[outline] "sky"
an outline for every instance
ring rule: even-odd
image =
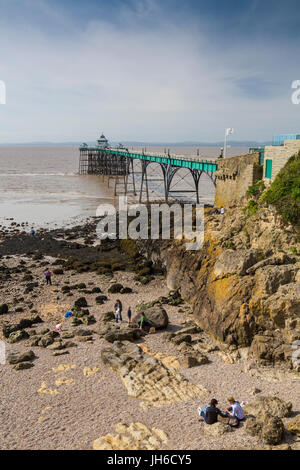
[[[0,0],[0,80],[6,85],[6,105],[0,104],[0,143],[93,141],[103,132],[112,141],[173,142],[206,142],[223,141],[225,128],[235,128],[233,139],[237,140],[270,141],[275,133],[300,133],[300,106],[292,103],[292,82],[300,79],[299,53],[300,47],[300,11],[297,0],[180,0]]]

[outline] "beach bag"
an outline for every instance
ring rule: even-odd
[[[239,420],[235,417],[229,417],[228,423],[230,427],[231,426],[232,428],[236,428],[239,427]]]

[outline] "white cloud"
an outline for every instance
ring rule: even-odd
[[[64,18],[59,11],[59,23],[68,25],[70,33],[56,35],[42,32],[40,27],[28,26],[26,30],[8,25],[0,30],[1,57],[0,78],[7,83],[7,105],[1,108],[0,121],[0,139],[4,141],[75,140],[91,140],[103,129],[112,139],[159,140],[222,140],[224,127],[232,126],[237,129],[236,139],[263,139],[272,134],[273,127],[294,124],[300,109],[290,104],[290,83],[298,77],[285,53],[287,69],[280,74],[286,74],[286,97],[282,87],[279,94],[269,99],[252,100],[242,95],[236,84],[250,77],[264,81],[276,81],[282,84],[277,64],[272,57],[273,44],[261,44],[260,48],[253,44],[233,44],[230,49],[222,50],[210,44],[208,38],[191,22],[189,28],[181,28],[161,18],[156,28],[134,27],[134,20],[156,12],[158,7],[155,1],[150,0],[145,3],[137,2],[134,14],[125,8],[119,13],[124,22],[124,27],[101,21],[91,21],[82,31],[73,29],[69,18]],[[37,6],[55,22],[57,13],[48,11],[48,4],[43,1],[34,1]],[[277,53],[283,55],[283,51],[278,48]]]

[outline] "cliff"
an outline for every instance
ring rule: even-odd
[[[300,340],[300,255],[299,234],[294,226],[290,224],[271,206],[259,203],[259,195],[245,203],[246,195],[243,203],[227,209],[225,215],[216,215],[212,209],[205,209],[205,239],[203,248],[197,252],[186,251],[185,246],[182,242],[149,242],[143,245],[144,252],[154,261],[160,260],[166,268],[169,289],[179,288],[184,299],[188,301],[193,308],[195,319],[199,326],[216,339],[233,348],[248,348],[249,356],[265,364],[279,362],[283,362],[291,367],[300,368],[292,359],[294,342]]]

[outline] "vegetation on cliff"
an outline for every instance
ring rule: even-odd
[[[293,224],[294,225],[300,225],[300,152],[291,158],[277,176],[269,189],[262,195],[261,200],[266,203],[274,206],[279,214],[282,216],[285,221]]]

